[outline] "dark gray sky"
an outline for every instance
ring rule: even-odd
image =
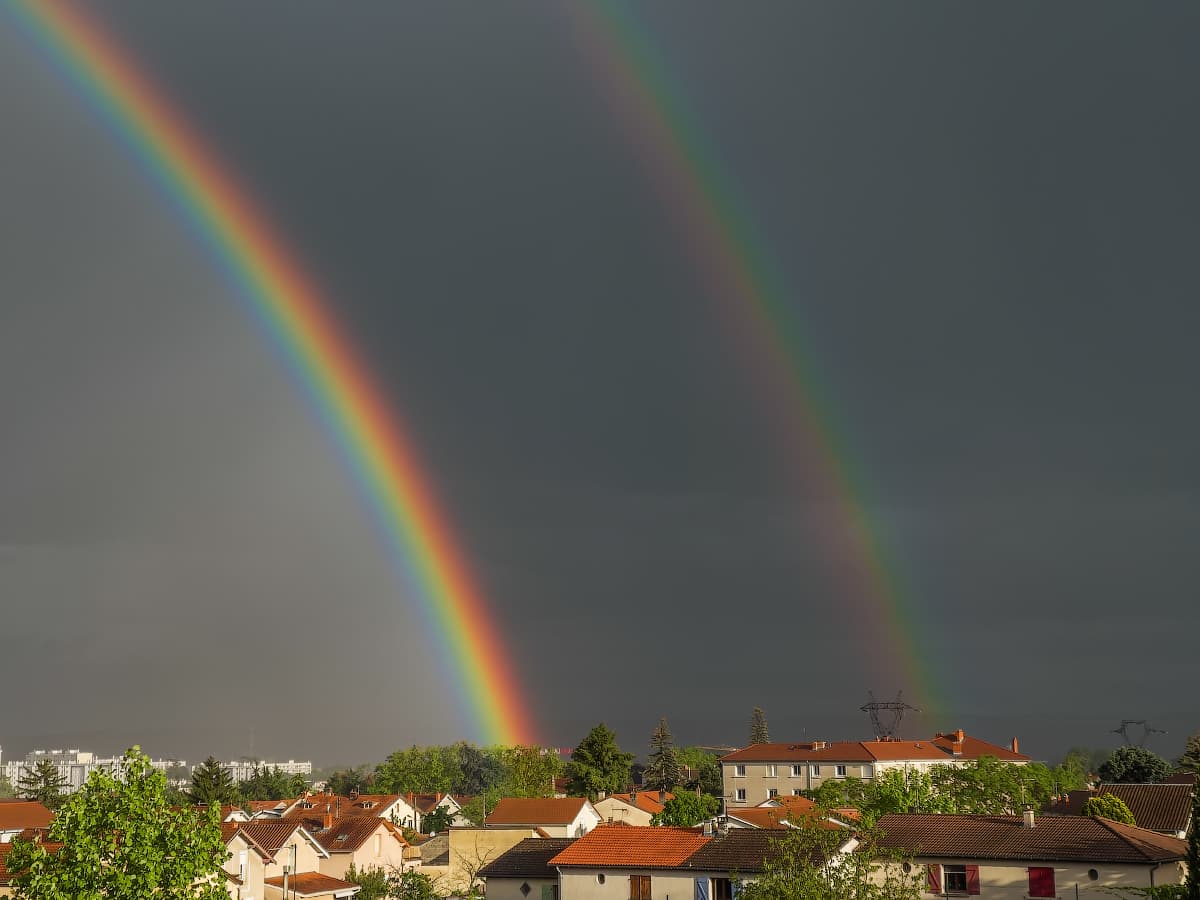
[[[1200,428],[1195,411],[1200,160],[1200,10],[1189,4],[830,4],[653,0],[632,12],[774,256],[868,487],[867,514],[890,533],[943,710],[907,730],[961,727],[1050,759],[1070,744],[1111,745],[1120,718],[1146,718],[1172,732],[1149,746],[1174,755],[1200,720],[1194,693]],[[568,746],[600,719],[639,751],[662,714],[684,742],[741,742],[752,705],[765,707],[777,738],[868,736],[863,699],[914,685],[882,682],[888,656],[819,540],[827,512],[796,488],[777,420],[655,189],[629,128],[612,113],[559,2],[161,4],[148,1],[95,4],[99,16],[251,191],[313,273],[415,438],[493,605],[545,741]],[[48,742],[115,750],[137,740],[153,753],[300,756],[331,763],[373,760],[399,745],[475,737],[440,675],[439,656],[383,552],[354,486],[288,375],[200,247],[121,147],[13,26],[0,18],[0,598],[1,741],[8,756]]]

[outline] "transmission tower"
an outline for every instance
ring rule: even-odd
[[[902,701],[902,692],[898,692],[894,701],[879,701],[875,699],[872,692],[868,691],[869,701],[860,708],[861,711],[869,713],[876,740],[894,739],[898,736],[899,728],[905,712],[910,711],[920,713],[920,709]]]
[[[1112,729],[1111,733],[1121,734],[1125,746],[1131,746],[1144,747],[1147,738],[1152,734],[1167,734],[1166,730],[1155,728],[1149,725],[1148,720],[1138,720],[1122,719],[1119,728]],[[1129,734],[1130,726],[1140,726],[1142,730],[1140,738],[1135,745]]]

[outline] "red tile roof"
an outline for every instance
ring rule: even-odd
[[[486,826],[509,825],[570,825],[588,802],[586,798],[503,798],[485,820]]]
[[[1121,799],[1128,807],[1137,826],[1160,832],[1186,832],[1191,817],[1192,785],[1183,783],[1159,784],[1136,784],[1104,783],[1099,786],[1098,794],[1111,794]]]
[[[302,823],[292,820],[259,819],[246,822],[224,823],[228,825],[237,826],[236,830],[248,838],[272,856],[285,846],[294,833],[302,828]]]
[[[891,740],[755,744],[721,757],[722,763],[757,762],[867,762],[907,760],[938,761],[950,761],[956,759],[977,759],[983,756],[992,756],[1005,761],[1029,761],[1030,757],[1012,751],[1007,748],[965,735],[960,743],[955,741],[956,735],[938,734],[934,739],[921,741]]]
[[[346,891],[357,890],[357,885],[326,875],[314,872],[304,872],[288,876],[288,888],[290,893],[294,889],[298,897],[309,897]],[[281,888],[284,880],[283,876],[264,879],[265,884]]]
[[[1187,851],[1184,841],[1144,829],[1120,824],[1109,820],[1078,816],[1039,816],[1033,828],[1026,827],[1020,816],[895,814],[882,816],[877,824],[882,834],[881,846],[905,851],[920,857],[1034,861],[1067,861],[1105,863],[1149,863],[1182,859]]]
[[[697,830],[665,827],[641,828],[612,825],[601,825],[579,838],[548,862],[552,866],[571,866],[617,868],[680,868],[689,857],[711,839]]]
[[[13,802],[0,803],[0,830],[7,831],[28,828],[39,828],[48,826],[53,819],[53,813],[41,803],[36,801],[17,801]]]
[[[388,840],[397,840],[402,847],[406,843],[395,828],[388,821],[369,815],[344,816],[334,821],[331,827],[313,835],[327,852],[352,852],[360,848],[377,832],[382,829],[388,833]]]
[[[662,812],[664,808],[664,803],[659,801],[659,791],[639,791],[635,793],[612,793],[609,797],[622,801],[652,815]],[[670,792],[663,792],[664,801],[674,799],[674,794]]]
[[[10,871],[7,867],[7,859],[13,848],[12,843],[0,843],[0,886],[6,886],[11,884],[12,878],[15,873]],[[55,852],[63,846],[61,843],[45,843],[44,846],[51,852]]]

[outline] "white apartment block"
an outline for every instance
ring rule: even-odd
[[[65,790],[69,793],[79,789],[94,771],[114,771],[121,761],[121,757],[97,757],[93,752],[71,749],[33,750],[22,759],[0,764],[0,772],[15,788],[27,770],[35,768],[39,762],[48,761],[52,763],[65,783]],[[186,766],[186,760],[157,759],[150,762],[153,768],[164,772],[173,766]]]
[[[254,774],[256,768],[260,770],[272,770],[278,768],[281,773],[287,775],[311,775],[313,766],[311,761],[301,761],[289,760],[285,762],[243,760],[220,763],[222,767],[229,771],[234,781],[245,781],[250,779]]]

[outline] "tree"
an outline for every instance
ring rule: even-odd
[[[239,782],[237,786],[237,792],[243,800],[273,800],[296,797],[302,794],[309,786],[302,774],[287,775],[278,767],[255,766],[249,779]]]
[[[38,801],[51,810],[56,810],[61,804],[68,784],[55,764],[49,760],[41,759],[32,767],[24,768],[19,777],[17,788],[18,794],[25,799]]]
[[[351,767],[347,769],[334,771],[326,781],[326,790],[330,793],[342,796],[349,796],[353,793],[365,791],[369,786],[370,779],[365,767]]]
[[[447,830],[455,816],[454,812],[443,806],[437,806],[430,812],[420,816],[420,831],[425,834],[441,833]]]
[[[504,796],[519,797],[548,797],[553,795],[555,779],[563,773],[565,767],[558,753],[535,746],[512,746],[498,749],[502,775],[499,785]]]
[[[461,741],[456,747],[458,758],[458,776],[455,780],[452,789],[453,793],[474,796],[499,788],[504,781],[507,773],[503,754],[504,748],[494,747],[482,749]]]
[[[193,804],[203,804],[213,807],[237,804],[239,800],[238,792],[231,773],[214,756],[209,756],[204,762],[193,770],[191,788],[187,793]]]
[[[652,816],[650,824],[691,828],[717,815],[721,809],[719,799],[709,795],[684,792],[665,802],[663,811]]]
[[[1126,746],[1117,749],[1101,767],[1099,773],[1102,780],[1106,782],[1123,783],[1158,783],[1164,781],[1171,773],[1171,765],[1164,759],[1146,748]]]
[[[385,869],[380,867],[373,867],[360,870],[356,868],[352,861],[345,874],[345,880],[359,886],[360,890],[354,895],[355,900],[387,900],[391,896],[392,880]]]
[[[922,874],[913,866],[906,875],[903,864],[908,860],[880,845],[876,834],[867,829],[858,830],[852,835],[848,830],[825,828],[821,822],[807,819],[799,822],[778,841],[775,854],[765,861],[765,870],[759,879],[741,885],[739,900],[920,900],[923,883]],[[840,852],[853,835],[860,842],[855,848]]]
[[[431,878],[425,874],[411,869],[398,874],[393,874],[390,887],[391,892],[389,896],[398,900],[439,900]]]
[[[652,790],[671,790],[678,785],[680,778],[680,763],[673,744],[673,739],[665,718],[661,718],[652,736],[650,745],[651,751],[647,766],[643,774],[643,785]]]
[[[699,747],[683,747],[676,750],[680,765],[690,770],[690,776],[685,784],[689,789],[696,790],[720,798],[723,794],[723,781],[720,763],[717,756],[709,751]]]
[[[594,727],[575,747],[567,769],[572,793],[583,795],[595,800],[599,792],[621,792],[629,782],[633,754],[621,751],[616,742],[616,735],[602,722]]]
[[[1184,885],[1183,897],[1187,900],[1200,900],[1200,823],[1200,791],[1193,789],[1191,815],[1192,826],[1189,832],[1187,842],[1186,863],[1188,872]]]
[[[17,796],[15,789],[4,773],[0,772],[0,799],[4,799],[13,798]]]
[[[418,793],[451,792],[457,779],[461,778],[457,748],[450,746],[421,747],[415,745],[406,750],[395,751],[376,767],[374,782],[377,789],[389,793]]]
[[[62,843],[61,849],[53,853],[41,842],[16,841],[6,864],[14,873],[15,897],[27,900],[140,900],[151,896],[158,900],[225,900],[228,896],[220,869],[227,856],[215,808],[202,814],[190,806],[174,810],[166,801],[166,778],[136,746],[125,754],[116,772],[94,770],[80,790],[68,797],[47,831],[46,843]]]
[[[750,727],[750,744],[762,744],[769,743],[769,733],[767,720],[764,712],[760,707],[755,707],[752,711]]]
[[[1137,824],[1128,806],[1118,797],[1110,793],[1105,793],[1096,796],[1090,797],[1085,801],[1082,812],[1084,816],[1099,817],[1130,825]]]
[[[1185,772],[1200,773],[1200,733],[1191,735],[1187,740],[1184,752],[1177,761],[1178,768]]]
[[[1056,788],[1056,794],[1063,795],[1072,790],[1078,790],[1086,787],[1099,764],[1094,762],[1095,753],[1084,748],[1071,748],[1066,754],[1061,762],[1052,771],[1055,777]]]

